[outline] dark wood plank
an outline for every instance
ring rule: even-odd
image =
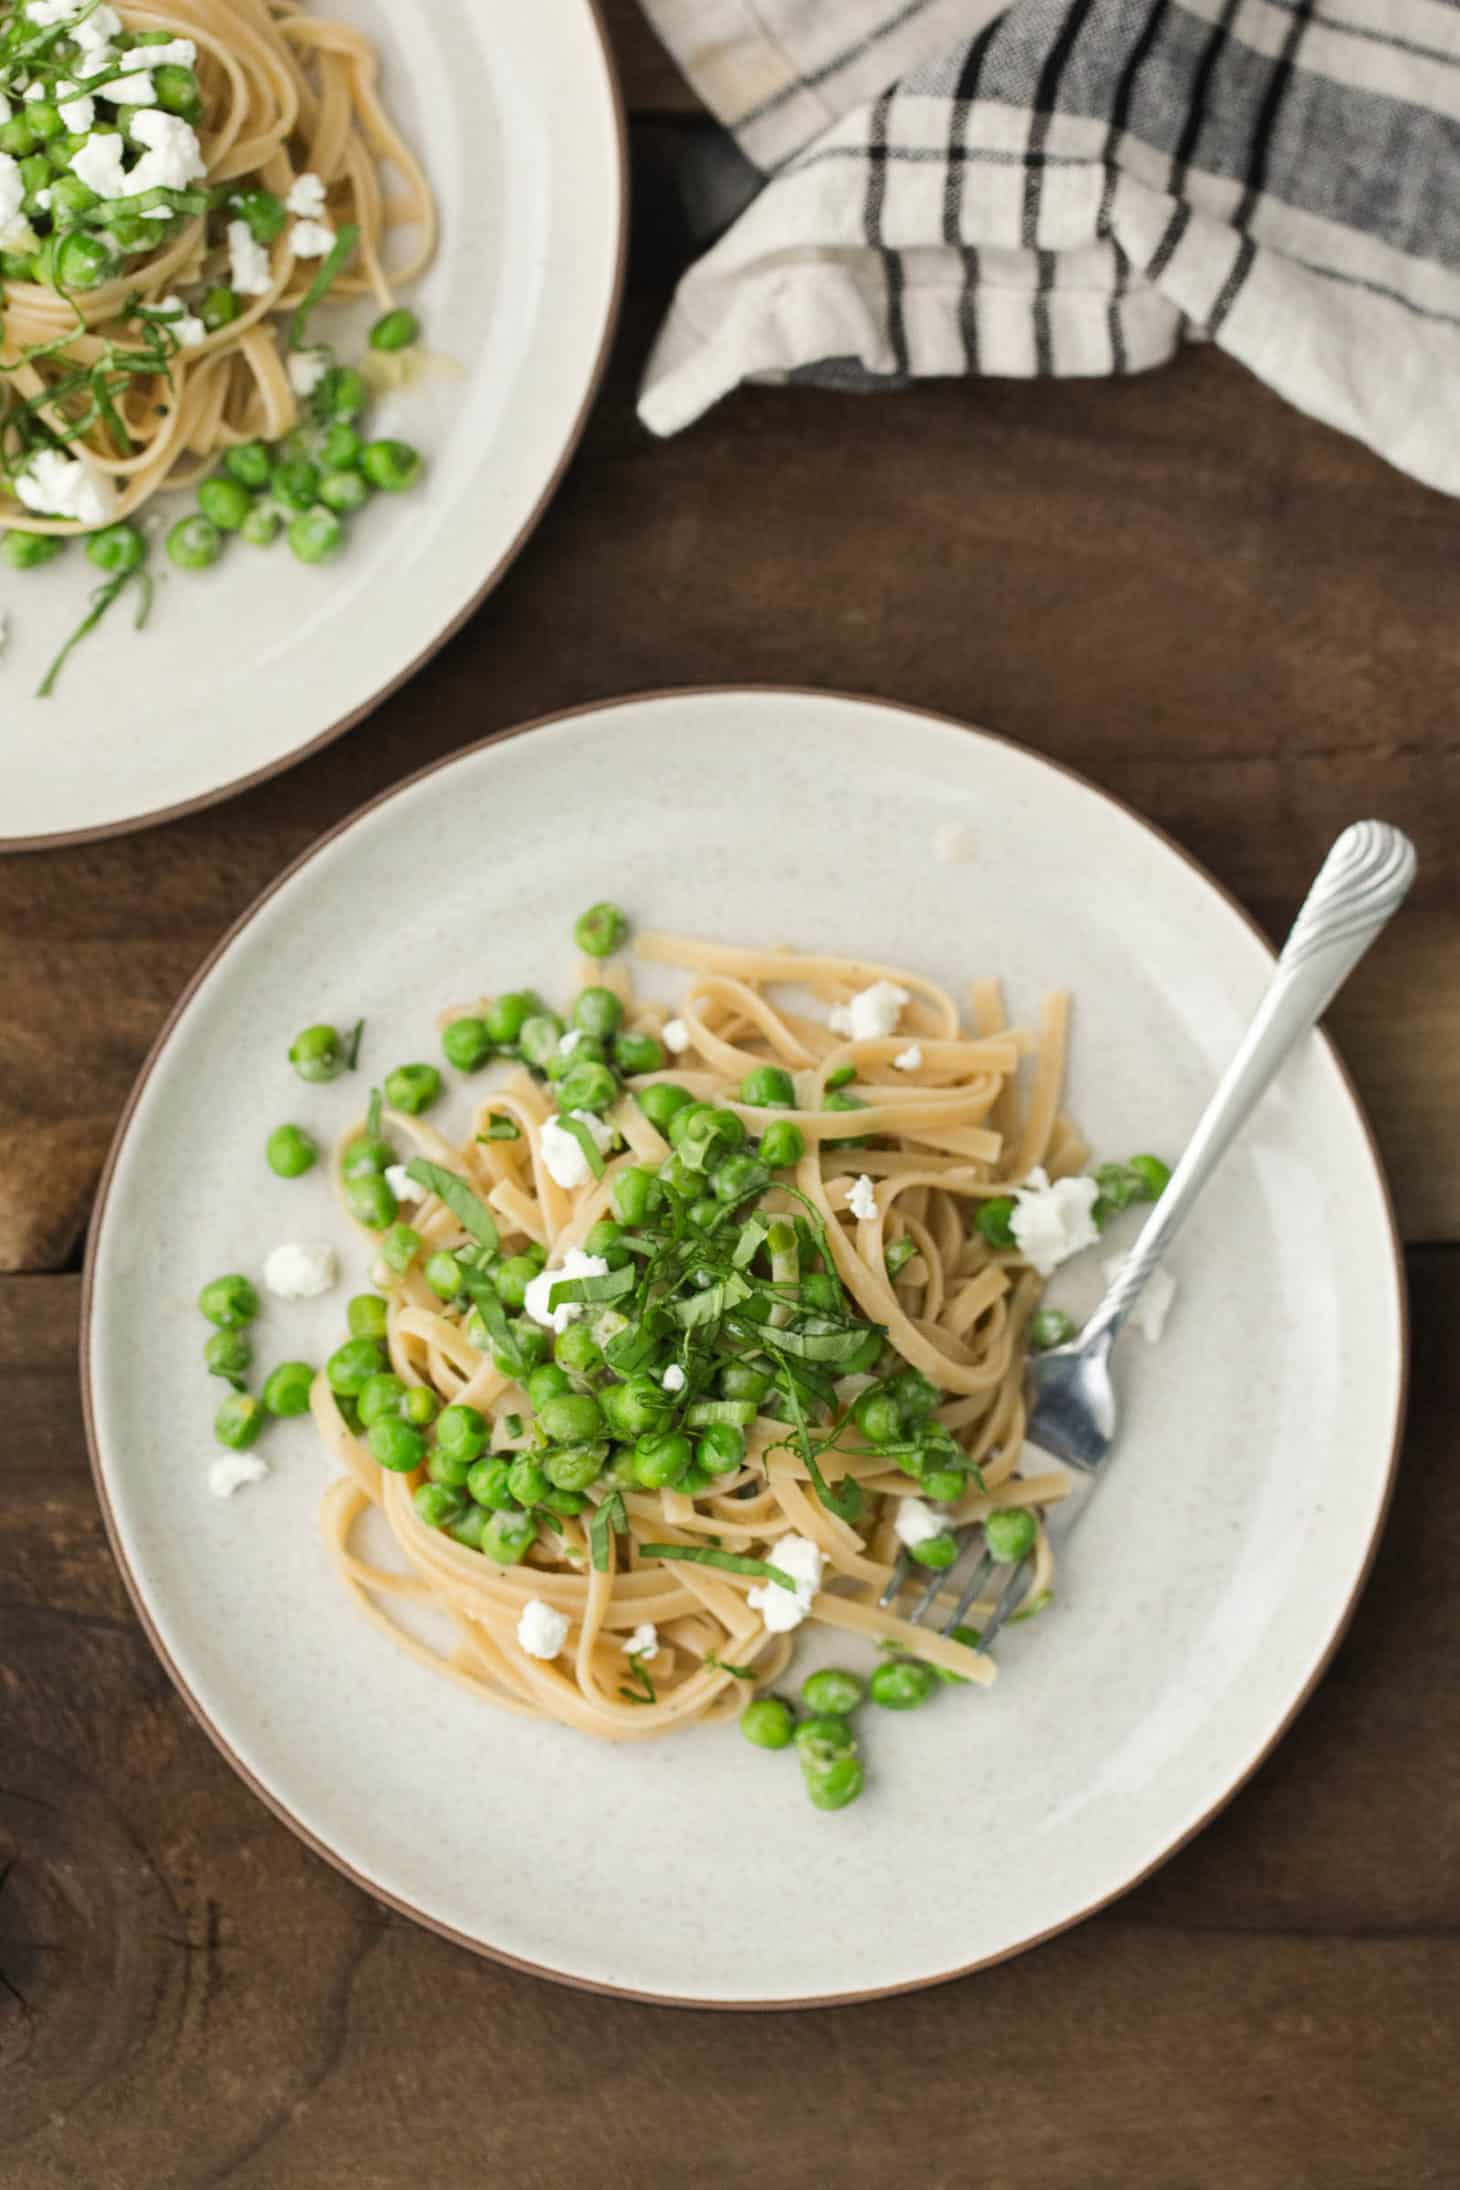
[[[652,2190],[685,2178],[712,2183],[751,2173],[768,2190],[834,2178],[854,2190],[884,2190],[890,2175],[950,2189],[995,2171],[1002,2190],[1122,2190],[1142,2182],[1247,2190],[1402,2190],[1454,2181],[1455,2077],[1460,2058],[1460,1694],[1451,1675],[1460,1650],[1460,1507],[1452,1495],[1453,1423],[1460,1408],[1460,1253],[1428,1250],[1411,1256],[1417,1339],[1412,1424],[1393,1517],[1370,1588],[1330,1675],[1276,1754],[1214,1824],[1144,1887],[1081,1929],[1003,1968],[933,1993],[834,2013],[726,2019],[598,2000],[482,1964],[383,1910],[304,1850],[232,1776],[171,1690],[129,1611],[107,1552],[84,1460],[71,1359],[80,1291],[75,1279],[0,1279],[0,1370],[9,1434],[0,1467],[0,1872],[0,1968],[26,2005],[0,1997],[0,2180],[30,2189],[203,2190],[204,2185],[398,2190],[469,2180],[482,2163],[517,2190],[604,2179]],[[967,1852],[950,1842],[948,1892],[971,1879]]]
[[[631,114],[703,112],[699,102],[647,21],[638,0],[600,0],[621,82],[626,107]]]

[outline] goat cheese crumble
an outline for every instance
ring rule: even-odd
[[[750,1608],[761,1613],[768,1632],[785,1633],[800,1625],[808,1615],[822,1576],[824,1561],[819,1546],[798,1534],[787,1534],[775,1540],[768,1548],[768,1563],[783,1571],[795,1584],[793,1591],[772,1580],[750,1589],[747,1599]]]
[[[274,284],[268,250],[255,239],[246,222],[240,219],[229,222],[227,229],[231,285],[240,295],[253,296],[266,294]]]
[[[541,1660],[550,1661],[558,1656],[566,1640],[570,1624],[566,1615],[539,1599],[531,1599],[524,1606],[517,1625],[517,1639],[520,1646],[528,1655]]]
[[[1015,1209],[1009,1222],[1018,1250],[1040,1276],[1047,1277],[1066,1260],[1098,1242],[1099,1232],[1092,1213],[1099,1191],[1096,1179],[1084,1175],[1051,1182],[1043,1168],[1036,1168],[1015,1192]]]
[[[922,1067],[924,1060],[924,1054],[920,1045],[914,1043],[893,1058],[894,1069],[908,1072],[915,1071]]]
[[[282,1243],[270,1252],[264,1265],[264,1284],[269,1293],[281,1299],[300,1299],[316,1297],[330,1290],[338,1279],[338,1262],[333,1248],[323,1243]]]
[[[910,1497],[901,1498],[894,1520],[894,1532],[899,1542],[910,1550],[945,1533],[947,1522],[922,1500]]]
[[[539,1273],[525,1288],[524,1311],[538,1324],[560,1333],[584,1314],[583,1304],[574,1302],[563,1303],[554,1310],[548,1304],[554,1286],[561,1280],[606,1275],[609,1267],[605,1258],[572,1247],[568,1252],[562,1265]]]
[[[861,1174],[853,1181],[847,1193],[847,1205],[852,1214],[860,1220],[867,1221],[875,1219],[878,1214],[878,1205],[874,1183],[868,1174]]]
[[[689,1048],[691,1039],[688,1027],[684,1019],[677,1017],[666,1022],[662,1030],[662,1040],[672,1054],[681,1054]]]
[[[626,1655],[647,1663],[657,1656],[659,1648],[657,1629],[653,1623],[642,1623],[624,1641],[622,1646]]]
[[[1176,1289],[1176,1281],[1165,1269],[1158,1267],[1150,1275],[1137,1302],[1129,1313],[1129,1321],[1142,1332],[1148,1343],[1155,1344],[1161,1339]],[[1124,1258],[1105,1259],[1103,1266],[1107,1279],[1113,1283],[1124,1266]]]
[[[266,1463],[256,1455],[244,1452],[228,1452],[214,1460],[209,1468],[208,1485],[213,1495],[220,1498],[229,1498],[241,1487],[259,1481],[268,1475],[270,1471]]]
[[[554,1118],[543,1126],[540,1143],[546,1168],[556,1184],[567,1190],[586,1182],[592,1174],[588,1158],[576,1137]],[[606,1152],[613,1142],[613,1130],[591,1113],[580,1110],[569,1114],[587,1129],[601,1153]]]
[[[848,1005],[833,1006],[828,1017],[832,1030],[855,1040],[884,1038],[895,1031],[903,1008],[911,1000],[908,992],[895,984],[882,979],[853,996]]]

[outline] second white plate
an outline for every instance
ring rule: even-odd
[[[430,348],[461,368],[373,408],[371,425],[421,446],[428,469],[410,495],[382,497],[352,525],[348,552],[325,568],[302,567],[284,549],[237,552],[202,577],[177,572],[154,552],[159,594],[148,631],[136,635],[125,601],[75,655],[49,700],[33,694],[96,577],[76,551],[35,574],[4,573],[0,591],[10,637],[0,661],[0,851],[136,828],[233,793],[297,760],[363,715],[439,646],[502,573],[543,508],[577,439],[607,350],[621,278],[626,212],[623,126],[616,85],[593,0],[533,0],[532,6],[390,7],[385,0],[318,0],[319,7],[368,29],[380,49],[385,97],[424,164],[441,206],[441,244],[435,265],[411,294]],[[182,511],[187,499],[170,496],[158,507]]]

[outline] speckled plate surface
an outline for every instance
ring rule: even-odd
[[[276,1181],[261,1159],[266,1131],[286,1116],[329,1134],[354,1096],[300,1087],[284,1061],[290,1034],[314,1019],[367,1020],[365,1073],[434,1051],[437,1006],[484,988],[568,979],[574,913],[609,895],[655,926],[902,961],[953,983],[998,970],[1023,1013],[1053,984],[1076,994],[1070,1102],[1099,1151],[1178,1150],[1261,992],[1271,956],[1239,911],[1172,846],[1085,783],[1012,746],[909,711],[817,694],[717,692],[625,700],[456,757],[375,804],[309,854],[247,915],[185,997],[138,1085],[106,1182],[89,1268],[84,1364],[97,1480],[130,1588],[173,1677],[241,1773],[313,1846],[407,1912],[482,1950],[567,1979],[676,2000],[744,2006],[846,1998],[932,1982],[1015,1952],[1118,1895],[1193,1832],[1258,1762],[1309,1691],[1356,1597],[1387,1498],[1403,1391],[1403,1300],[1387,1198],[1361,1114],[1327,1043],[1312,1039],[1284,1073],[1175,1251],[1178,1296],[1161,1346],[1123,1340],[1126,1445],[1065,1566],[1053,1608],[1006,1638],[992,1691],[943,1691],[927,1711],[868,1724],[869,1793],[841,1816],[809,1809],[793,1761],[749,1750],[731,1726],[624,1751],[493,1712],[394,1651],[336,1590],[315,1529],[323,1466],[307,1423],[270,1430],[271,1478],[225,1505],[206,1491],[215,1387],[201,1373],[196,1288],[219,1269],[253,1270],[281,1238],[347,1237],[322,1180]],[[345,1285],[327,1301],[266,1309],[260,1354],[323,1356],[365,1267],[351,1244]],[[1083,1307],[1100,1282],[1096,1270],[1062,1272],[1057,1297]]]
[[[371,425],[420,445],[428,470],[409,496],[382,496],[351,525],[348,551],[328,567],[302,567],[281,544],[268,553],[236,548],[203,577],[175,572],[156,548],[157,597],[148,631],[136,634],[125,602],[72,659],[51,699],[33,696],[52,655],[81,615],[96,575],[77,550],[34,574],[0,570],[0,601],[10,632],[0,660],[0,851],[131,829],[219,799],[283,768],[351,726],[436,650],[500,577],[540,515],[576,442],[607,352],[621,280],[627,217],[623,121],[595,0],[405,7],[377,0],[315,0],[320,9],[368,29],[382,53],[384,96],[422,160],[440,204],[441,244],[433,269],[409,292],[436,364],[423,384],[375,405]],[[317,328],[351,355],[372,314],[324,307]],[[155,503],[169,519],[192,505],[186,494]]]

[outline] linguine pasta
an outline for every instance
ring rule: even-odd
[[[195,130],[203,174],[183,189],[159,189],[125,200],[134,228],[149,200],[160,217],[156,247],[126,250],[109,276],[90,288],[27,277],[14,250],[7,256],[0,343],[0,530],[67,534],[128,517],[162,488],[192,484],[227,448],[250,441],[280,442],[301,418],[301,396],[291,378],[284,325],[318,281],[326,238],[344,236],[354,247],[330,280],[331,294],[369,293],[384,312],[430,261],[436,243],[436,209],[423,171],[381,101],[375,47],[358,28],[304,11],[291,0],[163,0],[117,8],[124,35],[169,34],[192,43],[200,101]],[[265,250],[260,294],[233,292],[227,228],[242,193],[265,192],[285,204],[301,177],[318,178],[325,191],[315,220],[284,222]],[[84,461],[101,495],[90,514],[61,514],[27,505],[14,485],[38,451],[58,447]],[[40,257],[74,233],[88,252],[111,243],[106,204],[63,216],[59,206],[34,216]],[[0,25],[41,47],[36,67],[71,25],[0,7]],[[236,316],[207,329],[193,314],[221,290]],[[301,256],[304,226],[314,230],[313,256]],[[141,66],[149,49],[139,45],[123,57]],[[413,231],[407,248],[390,248],[402,229]],[[82,103],[108,115],[101,92]],[[85,87],[80,59],[66,65]]]
[[[321,1372],[310,1396],[316,1425],[339,1471],[323,1499],[324,1538],[345,1588],[401,1645],[505,1710],[549,1717],[608,1740],[644,1740],[733,1714],[783,1670],[793,1644],[772,1581],[778,1547],[813,1544],[820,1573],[795,1606],[810,1622],[983,1684],[995,1677],[991,1659],[879,1605],[899,1552],[898,1512],[920,1490],[907,1451],[865,1437],[849,1409],[911,1371],[933,1388],[923,1435],[938,1442],[962,1487],[929,1524],[949,1531],[1011,1507],[1036,1516],[1027,1606],[1046,1602],[1053,1574],[1042,1510],[1062,1492],[1059,1474],[1021,1473],[1024,1363],[1042,1281],[1014,1248],[991,1246],[973,1217],[1039,1166],[1056,1182],[1079,1171],[1087,1152],[1061,1108],[1068,1000],[1051,996],[1034,1031],[1008,1026],[996,982],[973,983],[967,1032],[954,997],[921,976],[848,958],[808,957],[641,934],[638,958],[681,971],[688,982],[672,1034],[688,1044],[661,1069],[629,1077],[603,1119],[616,1138],[594,1174],[565,1189],[548,1163],[554,1090],[520,1067],[488,1088],[464,1146],[451,1146],[422,1117],[386,1110],[376,1130],[465,1185],[499,1230],[501,1258],[528,1251],[554,1271],[614,1214],[622,1174],[674,1166],[671,1140],[641,1107],[647,1090],[666,1082],[742,1121],[751,1150],[773,1127],[794,1125],[805,1151],[751,1199],[717,1217],[713,1195],[691,1205],[666,1192],[657,1224],[626,1228],[623,1285],[696,1254],[695,1222],[724,1253],[656,1310],[647,1278],[628,1315],[587,1300],[575,1312],[607,1347],[609,1362],[574,1379],[602,1391],[624,1333],[667,1321],[654,1372],[690,1425],[716,1408],[727,1356],[778,1366],[782,1379],[745,1412],[742,1457],[729,1471],[679,1487],[643,1488],[618,1449],[572,1511],[546,1515],[523,1557],[504,1565],[474,1546],[482,1516],[460,1535],[421,1516],[423,1474],[379,1466],[362,1425]],[[445,1405],[474,1408],[490,1428],[490,1452],[512,1462],[543,1447],[527,1392],[462,1298],[443,1300],[422,1273],[432,1254],[474,1251],[459,1209],[417,1184],[407,1212],[421,1247],[402,1272],[383,1265],[390,1371]],[[827,1024],[857,995],[890,981],[905,997],[894,1033],[857,1038]],[[666,1012],[636,996],[626,972],[585,959],[581,980],[615,990],[627,1031],[663,1036]],[[793,1108],[743,1101],[742,1082],[767,1064],[791,1074]],[[529,1605],[560,1615],[561,1647],[545,1656],[523,1646]],[[364,1521],[381,1516],[396,1557],[369,1556]],[[412,1607],[444,1615],[440,1647],[423,1640]],[[871,1325],[872,1372],[843,1370]],[[854,1070],[856,1108],[826,1107]],[[442,1025],[483,1010],[480,1002],[447,1012]]]

